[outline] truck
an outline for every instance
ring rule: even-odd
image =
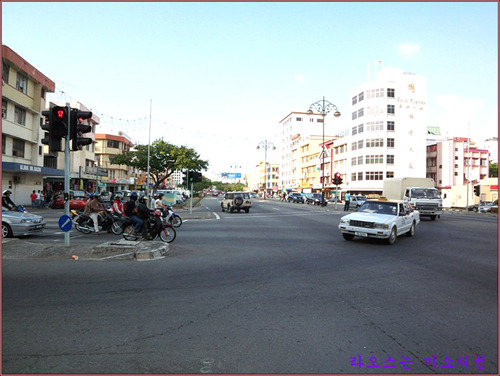
[[[434,220],[443,213],[442,200],[439,190],[435,188],[435,181],[431,178],[403,177],[405,178],[388,178],[383,181],[383,196],[390,200],[402,200],[408,202],[414,210],[418,210],[421,216],[429,216],[433,220]]]

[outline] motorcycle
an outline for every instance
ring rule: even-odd
[[[175,213],[173,210],[172,206],[167,206],[167,208],[163,210],[162,217],[164,219],[168,218],[168,223],[170,223],[173,227],[177,228],[181,226],[182,224],[182,219],[179,214]]]
[[[88,234],[92,232],[95,232],[94,228],[94,224],[92,219],[89,215],[85,213],[81,213],[74,218],[73,221],[76,230],[81,232],[85,234]],[[109,213],[110,212],[98,212],[98,227],[99,231],[106,231],[111,228],[113,221]]]
[[[135,225],[135,221],[134,223],[130,218],[122,216],[116,213],[112,212],[111,214],[112,218],[112,225],[111,230],[113,234],[117,235],[121,235],[127,227],[131,225]]]
[[[176,232],[172,225],[164,220],[162,220],[162,212],[157,209],[150,213],[148,228],[146,229],[146,233],[148,237],[143,240],[153,240],[158,237],[163,241],[169,243],[175,240],[176,236]],[[124,229],[123,234],[124,239],[132,241],[138,240],[143,235],[136,233],[134,228],[136,224],[131,224]]]

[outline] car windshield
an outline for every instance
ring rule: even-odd
[[[440,198],[440,195],[438,190],[436,189],[431,188],[427,189],[412,189],[411,193],[413,198],[420,199],[433,199]]]
[[[389,202],[380,202],[366,201],[360,208],[357,212],[372,213],[392,215],[397,215],[397,204]]]

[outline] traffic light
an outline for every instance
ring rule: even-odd
[[[56,106],[51,109],[51,113],[49,117],[50,124],[49,137],[49,147],[50,151],[62,151],[61,142],[62,138],[67,137],[68,131],[69,116],[68,115],[68,108],[66,107]]]
[[[189,172],[188,171],[184,171],[186,172],[183,172],[182,183],[182,185],[187,187],[188,181],[188,176]]]
[[[479,197],[480,197],[480,185],[476,185],[475,187],[474,185],[474,194]]]
[[[202,176],[201,172],[192,171],[191,177],[190,181],[194,183],[201,182],[202,180]]]
[[[53,144],[54,140],[52,132],[52,127],[51,123],[52,111],[50,110],[45,110],[47,111],[42,111],[42,115],[44,116],[44,122],[41,126],[42,130],[47,131],[44,133],[44,137],[41,140],[42,144],[49,146],[49,151],[53,151],[54,146]]]
[[[86,137],[82,137],[81,138],[82,134],[91,132],[92,128],[90,125],[81,123],[84,120],[92,118],[92,112],[88,111],[82,111],[78,109],[71,109],[71,119],[70,126],[71,128],[70,133],[70,137],[72,142],[71,149],[72,151],[81,150],[83,145],[88,145],[92,143],[92,138]]]
[[[336,172],[334,176],[333,183],[336,185],[340,185],[342,184],[342,180],[341,175],[338,171],[337,174]]]

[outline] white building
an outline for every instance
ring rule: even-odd
[[[301,177],[301,162],[299,158],[300,151],[299,146],[303,140],[313,135],[323,135],[323,115],[318,113],[309,114],[306,112],[292,112],[280,121],[280,125],[281,129],[279,133],[280,141],[280,148],[281,159],[279,165],[279,188],[289,190],[299,189]],[[337,125],[326,119],[324,132],[325,136],[325,141],[333,138],[333,131]]]
[[[383,179],[395,177],[426,177],[426,141],[427,133],[426,118],[427,96],[427,81],[425,77],[406,72],[402,69],[386,68],[376,74],[375,80],[367,82],[351,91],[352,104],[351,109],[351,128],[348,135],[333,142],[332,149],[343,143],[347,144],[347,152],[341,154],[332,152],[332,165],[341,168],[345,159],[345,171],[339,171],[343,176],[342,190],[358,193],[382,193]]]

